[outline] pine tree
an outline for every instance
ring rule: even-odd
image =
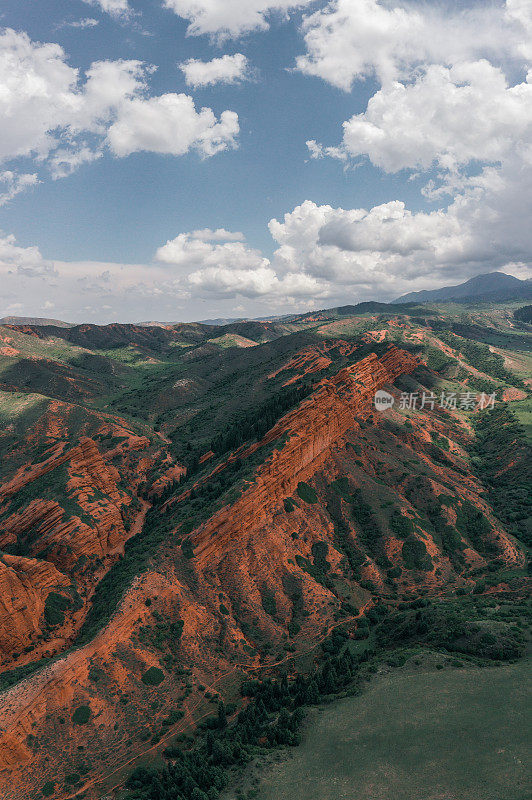
[[[227,720],[225,706],[223,702],[224,701],[220,701],[218,705],[218,727],[223,730],[227,725]]]

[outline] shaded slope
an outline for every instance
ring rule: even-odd
[[[530,281],[522,280],[500,272],[493,272],[476,276],[461,284],[433,290],[427,290],[405,294],[392,302],[395,304],[441,302],[449,301],[462,302],[499,302],[516,299],[523,300],[532,298],[532,285]]]
[[[4,536],[11,553],[1,557],[6,586],[30,585],[25,610],[18,605],[20,635],[3,681],[14,685],[3,695],[0,716],[0,797],[4,800],[30,800],[46,782],[55,783],[57,798],[72,796],[65,777],[79,773],[90,798],[99,797],[125,778],[119,770],[143,753],[153,756],[180,731],[193,729],[195,720],[213,714],[219,693],[227,700],[237,700],[240,679],[280,668],[309,669],[328,633],[342,624],[355,641],[364,640],[378,608],[398,609],[404,600],[433,597],[459,602],[463,592],[522,592],[524,559],[522,550],[497,517],[470,462],[472,412],[425,408],[416,412],[400,408],[399,393],[465,389],[473,373],[462,373],[454,350],[433,331],[407,317],[376,317],[343,319],[246,348],[204,350],[204,344],[172,351],[152,362],[146,353],[135,366],[87,350],[110,366],[115,383],[75,404],[21,390],[6,392],[6,425],[0,433]],[[13,349],[35,346],[36,362],[50,358],[54,340],[11,331]],[[382,387],[396,395],[395,409],[379,415],[372,407],[373,392]],[[79,370],[79,353],[56,351],[56,362]],[[22,644],[42,635],[47,600],[49,625],[35,650],[20,654]],[[434,371],[419,364],[412,352],[430,355]],[[80,774],[80,753],[87,763]],[[35,673],[16,683],[32,667]]]
[[[221,690],[229,676],[285,660],[287,636],[296,653],[319,641],[321,631],[341,620],[357,619],[359,609],[368,609],[379,598],[391,602],[422,589],[436,595],[450,586],[474,586],[474,572],[491,560],[502,567],[522,564],[522,557],[481,497],[481,487],[468,468],[462,447],[471,435],[458,417],[427,409],[405,427],[405,415],[398,411],[382,416],[371,411],[371,397],[376,386],[392,387],[388,382],[401,372],[416,369],[411,382],[418,387],[431,379],[431,373],[418,368],[411,356],[392,349],[379,358],[370,356],[318,385],[313,396],[280,420],[261,445],[278,442],[241,494],[213,513],[208,510],[207,495],[199,493],[151,514],[142,535],[148,552],[145,567],[128,588],[118,610],[95,638],[8,692],[0,722],[5,732],[0,743],[4,776],[18,774],[21,788],[13,800],[31,797],[32,787],[56,776],[59,762],[63,771],[74,770],[79,746],[102,757],[92,763],[91,780],[111,770],[108,753],[113,753],[113,762],[124,762],[143,750],[145,738],[154,736],[178,699],[186,714],[209,713],[202,687],[217,681]],[[197,499],[206,509],[208,520],[189,535],[182,532],[183,521]],[[29,748],[25,740],[30,719],[39,738],[48,743],[45,750]],[[142,679],[150,667],[162,670],[163,681],[158,688],[147,688]],[[70,722],[75,708],[90,707],[92,720],[80,728]],[[449,452],[435,448],[431,434],[445,431],[451,443]],[[479,511],[484,521],[480,528],[470,520],[471,507]],[[48,699],[45,717],[38,701],[44,691]],[[155,696],[157,708],[155,715],[148,710]],[[161,741],[171,734],[171,724]]]

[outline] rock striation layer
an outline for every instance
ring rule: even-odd
[[[69,583],[68,578],[62,574],[50,563],[29,558],[0,554],[0,654],[25,647],[33,634],[40,627],[45,599],[51,590]]]
[[[75,446],[67,450],[61,443],[51,448],[49,456],[43,462],[20,468],[10,481],[0,488],[0,551],[5,550],[0,567],[0,653],[3,659],[38,642],[40,647],[46,647],[46,626],[42,617],[47,596],[54,586],[76,583],[82,599],[88,601],[94,582],[120,552],[131,531],[136,509],[131,507],[132,497],[119,486],[121,476],[116,468],[105,461],[94,440],[84,435]],[[53,635],[70,635],[73,621],[70,617],[65,628],[57,626]]]
[[[350,429],[356,426],[356,416],[366,412],[376,390],[391,382],[401,374],[411,372],[419,365],[417,359],[407,352],[392,346],[380,359],[373,353],[356,363],[343,369],[334,378],[321,380],[312,396],[282,418],[261,441],[262,446],[284,436],[288,437],[282,449],[275,451],[259,471],[252,486],[230,507],[223,508],[192,534],[192,541],[199,563],[212,558],[239,536],[239,532],[259,523],[272,515],[283,499],[293,494],[299,482],[304,481],[318,470],[328,456],[330,448]]]

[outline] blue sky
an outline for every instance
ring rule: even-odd
[[[529,2],[410,4],[369,0],[334,0],[330,3],[280,0],[165,0],[120,0],[15,0],[4,0],[0,26],[0,110],[8,125],[0,136],[0,188],[5,187],[0,213],[0,269],[5,275],[5,295],[0,314],[25,314],[102,322],[274,314],[375,297],[384,300],[409,290],[451,283],[494,268],[527,277],[532,246],[524,225],[530,206],[532,99],[529,71],[532,16]],[[194,59],[207,75],[214,59],[239,56],[240,78],[230,84],[225,61],[211,85],[192,85],[179,65]],[[91,70],[102,61],[110,70],[89,90]],[[57,153],[73,162],[68,175],[58,176]],[[200,123],[197,113],[206,106],[210,119]],[[202,124],[196,137],[185,131]]]

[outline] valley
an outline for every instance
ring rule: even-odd
[[[526,711],[530,692],[530,663],[485,669],[444,666],[445,660],[438,662],[439,670],[422,668],[419,657],[412,657],[405,674],[379,675],[361,697],[341,699],[312,714],[304,728],[302,746],[287,753],[282,760],[257,771],[258,799],[273,800],[280,797],[325,800],[354,796],[364,800],[407,800],[413,796],[434,800],[443,796],[459,797],[468,800],[523,800],[527,795],[529,761],[527,731],[531,725]],[[331,763],[338,765],[334,773],[329,768]]]
[[[532,356],[532,328],[513,316],[518,303],[450,304],[339,308],[267,321],[210,324],[77,326],[3,325],[0,331],[0,799],[85,798],[214,800],[236,782],[247,762],[261,752],[297,744],[304,709],[344,692],[365,691],[351,700],[355,717],[375,709],[371,677],[422,657],[448,665],[436,678],[452,681],[453,660],[462,662],[465,676],[515,668],[529,647],[530,446],[526,435]],[[375,391],[385,390],[395,401],[385,412],[374,409]],[[480,398],[493,396],[491,407],[481,410]],[[264,797],[279,797],[265,782]],[[429,680],[424,670],[415,686]]]

